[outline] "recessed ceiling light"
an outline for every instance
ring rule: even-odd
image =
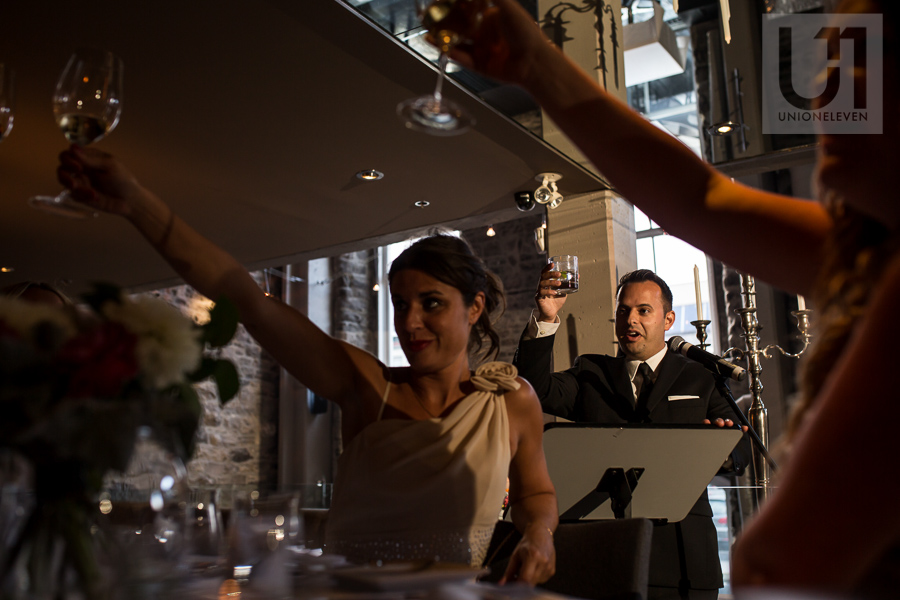
[[[384,177],[384,173],[373,169],[360,171],[356,175],[357,178],[366,181],[371,181],[378,180]]]
[[[715,124],[708,128],[709,133],[712,135],[728,135],[735,132],[741,126],[730,121]]]
[[[424,208],[429,206],[431,202],[423,200],[422,200],[414,202],[414,206],[415,206],[419,208]]]

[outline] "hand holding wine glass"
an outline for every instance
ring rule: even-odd
[[[13,100],[14,102],[14,72],[7,66],[0,62],[0,142],[9,134],[13,126],[14,114]]]
[[[85,146],[100,139],[115,128],[121,115],[123,92],[123,64],[121,59],[111,52],[87,48],[78,50],[71,56],[58,81],[53,98],[53,109],[56,121],[66,138],[74,144]],[[98,214],[90,208],[73,200],[66,190],[56,196],[36,196],[29,199],[29,203],[32,207],[52,213],[73,218],[84,218]]]
[[[439,74],[434,93],[410,99],[398,105],[397,113],[409,128],[430,134],[443,136],[456,135],[467,131],[474,123],[474,119],[459,106],[443,97],[442,92],[449,52],[453,47],[470,39],[480,24],[483,13],[488,4],[488,0],[414,0],[423,26],[429,31],[429,40],[441,50],[438,62]]]

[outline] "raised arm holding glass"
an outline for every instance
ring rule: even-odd
[[[777,491],[741,536],[733,551],[732,581],[737,591],[753,584],[823,590],[863,597],[895,597],[900,563],[900,513],[896,509],[900,479],[885,474],[883,458],[893,452],[894,425],[900,421],[900,406],[892,383],[874,372],[876,365],[897,363],[900,328],[893,317],[900,292],[900,260],[898,256],[900,205],[896,199],[896,165],[900,159],[900,104],[898,38],[900,3],[884,0],[848,0],[840,3],[838,12],[884,14],[884,121],[882,134],[820,135],[817,175],[821,202],[800,200],[742,186],[699,159],[692,151],[605,92],[544,36],[533,19],[513,0],[494,0],[494,7],[487,11],[473,49],[454,49],[453,58],[488,75],[522,85],[619,191],[663,228],[717,258],[785,290],[813,298],[820,315],[815,347],[806,363],[802,385],[803,399],[788,428],[791,453],[780,471]],[[858,68],[843,77],[857,86],[883,74]],[[840,491],[849,478],[868,484],[848,494]],[[877,516],[872,526],[860,523],[860,514]],[[647,157],[652,157],[654,177],[646,177]]]
[[[508,364],[492,362],[470,371],[469,354],[488,340],[487,355],[495,351],[498,338],[491,325],[491,313],[503,303],[499,282],[461,239],[437,235],[416,242],[393,263],[389,276],[397,336],[411,366],[391,369],[367,352],[326,335],[300,312],[267,296],[234,258],[187,225],[111,156],[96,150],[73,146],[61,155],[58,177],[76,199],[96,209],[128,219],[187,282],[209,298],[228,297],[239,307],[241,321],[254,338],[285,368],[311,390],[341,407],[344,451],[340,461],[326,533],[327,549],[357,561],[432,559],[481,565],[502,506],[508,477],[513,520],[523,535],[503,579],[536,584],[553,575],[555,562],[552,533],[557,523],[556,499],[543,454],[541,408],[531,388]]]

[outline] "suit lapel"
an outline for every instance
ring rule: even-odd
[[[613,408],[625,421],[631,421],[634,414],[634,397],[631,382],[626,365],[626,359],[623,357],[615,357],[609,363],[610,367],[608,376],[615,395],[618,406]]]
[[[647,400],[647,414],[651,415],[656,407],[665,399],[667,399],[669,391],[683,369],[684,364],[675,359],[673,354],[667,351],[656,371],[656,380],[653,388]]]

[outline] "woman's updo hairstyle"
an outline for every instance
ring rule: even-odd
[[[484,293],[485,307],[479,319],[472,328],[468,344],[469,355],[479,355],[483,358],[495,357],[499,351],[499,334],[493,329],[494,312],[498,318],[506,307],[501,280],[486,268],[483,261],[475,255],[467,243],[458,237],[445,234],[435,234],[416,241],[393,261],[389,271],[389,283],[393,282],[394,276],[402,270],[415,269],[459,290],[466,305],[471,306],[478,292]],[[488,339],[488,348],[482,353],[485,339]]]

